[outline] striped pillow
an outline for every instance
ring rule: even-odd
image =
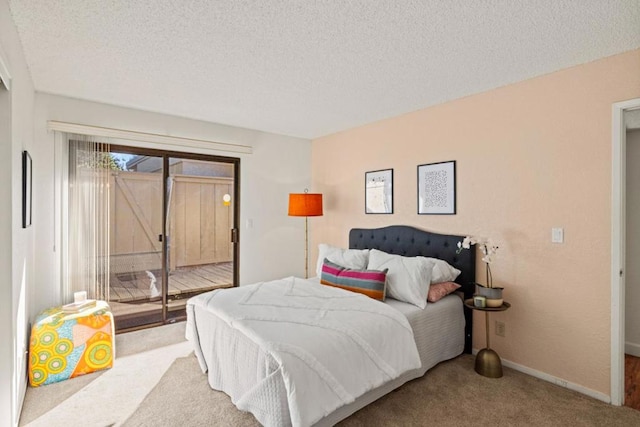
[[[325,258],[321,270],[321,278],[320,282],[325,285],[337,287],[354,292],[361,293],[377,300],[384,301],[386,289],[386,278],[387,268],[382,271],[374,270],[368,270],[348,269],[332,262]]]

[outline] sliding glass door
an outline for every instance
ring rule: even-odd
[[[163,176],[163,156],[135,155],[122,150],[112,150],[111,155],[119,169],[111,172],[110,194],[110,282],[109,303],[115,317],[117,330],[164,322],[163,307],[163,217],[164,195]]]
[[[237,236],[239,159],[186,154],[111,145],[106,152],[98,153],[99,165],[88,172],[102,177],[99,185],[95,186],[106,202],[88,216],[98,216],[102,221],[85,221],[88,227],[105,235],[100,255],[89,259],[99,259],[107,273],[100,282],[108,282],[108,288],[97,297],[108,300],[115,318],[116,330],[126,330],[175,321],[186,317],[185,307],[187,298],[216,288],[236,286],[238,279],[238,241]],[[80,206],[72,217],[70,207],[69,226],[69,241],[78,241],[74,218],[86,218],[86,211]],[[71,195],[77,193],[76,187],[70,184],[69,191]],[[81,251],[76,251],[75,259],[84,259]],[[89,230],[85,230],[85,235],[96,234]],[[70,162],[74,155],[71,149]]]
[[[223,287],[231,287],[236,283],[235,278],[234,245],[232,241],[234,234],[236,171],[237,167],[235,163],[178,157],[168,157],[169,177],[168,175],[167,225],[168,319],[182,316],[187,298],[202,292]]]

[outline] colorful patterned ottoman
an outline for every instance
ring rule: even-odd
[[[113,318],[108,305],[105,301],[97,301],[96,306],[72,314],[64,313],[61,306],[46,310],[39,314],[32,328],[30,343],[29,378],[32,387],[49,384],[103,369],[112,367],[115,356],[114,325]]]

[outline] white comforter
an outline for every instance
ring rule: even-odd
[[[250,338],[275,360],[285,385],[292,426],[310,426],[342,405],[350,403],[366,392],[421,366],[411,327],[405,317],[395,309],[362,295],[318,284],[304,279],[290,277],[285,279],[205,293],[190,299],[186,310],[191,316],[187,334],[203,367],[204,359],[197,337],[197,326],[193,322],[194,305],[206,308],[230,326]],[[270,388],[266,387],[261,393],[270,393]],[[239,408],[251,411],[251,407]]]

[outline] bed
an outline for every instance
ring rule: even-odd
[[[310,379],[304,382],[305,386],[296,388],[289,378],[306,364],[313,370],[315,360],[305,359],[306,353],[287,359],[291,346],[279,353],[256,332],[259,328],[244,328],[244,323],[259,321],[280,326],[265,310],[278,303],[279,296],[292,296],[298,306],[285,309],[299,314],[303,320],[307,310],[306,301],[331,301],[329,310],[321,310],[328,320],[347,322],[339,317],[348,314],[354,323],[367,323],[358,317],[373,305],[368,297],[352,297],[348,291],[339,290],[335,293],[326,286],[322,286],[296,278],[286,278],[266,286],[258,284],[240,287],[234,292],[203,294],[190,300],[187,306],[187,339],[192,342],[201,368],[206,373],[211,388],[226,392],[239,409],[250,411],[263,425],[333,425],[408,381],[421,376],[434,365],[471,349],[471,321],[459,295],[452,294],[435,303],[429,303],[424,309],[389,298],[382,304],[376,302],[377,318],[390,318],[389,327],[399,328],[392,333],[377,325],[350,335],[351,339],[334,343],[342,350],[337,357],[347,367],[352,354],[349,346],[354,336],[374,335],[384,330],[385,343],[370,353],[390,351],[389,348],[402,348],[383,362],[368,356],[372,361],[362,362],[364,372],[366,365],[381,366],[392,360],[403,370],[392,371],[395,367],[385,369],[401,374],[388,376],[384,381],[376,379],[377,372],[366,371],[368,386],[356,384],[355,390],[366,390],[341,403],[330,402],[318,410],[321,415],[309,414],[314,407],[293,405],[291,396],[307,393],[312,397],[319,396],[318,405],[324,405],[323,396],[340,391],[349,394],[338,385],[331,389]],[[405,257],[425,256],[442,259],[462,272],[455,281],[462,285],[460,291],[467,298],[472,294],[475,277],[475,251],[455,251],[462,236],[435,234],[407,226],[392,226],[376,229],[351,229],[349,236],[349,249],[373,249]],[[313,344],[326,330],[307,326],[299,339]],[[406,328],[409,332],[412,348],[392,343],[389,339],[406,340]],[[220,306],[233,307],[223,312],[210,309],[213,300]],[[270,328],[265,334],[278,335],[278,328]],[[331,340],[347,333],[332,331]],[[233,317],[237,306],[240,314]],[[295,335],[296,329],[286,334]],[[352,314],[345,311],[353,307]]]

